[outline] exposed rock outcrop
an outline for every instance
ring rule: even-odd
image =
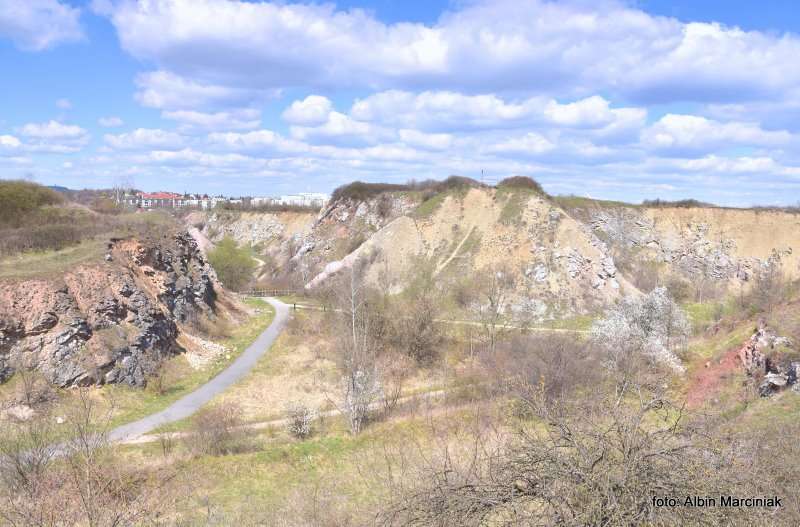
[[[798,374],[800,374],[800,362],[784,360],[778,351],[782,348],[786,348],[792,345],[791,339],[777,335],[762,321],[758,326],[756,331],[741,348],[738,353],[744,369],[749,376],[759,379],[758,393],[764,398],[787,387],[797,387]]]
[[[206,262],[189,233],[181,232],[160,240],[145,242],[128,239],[115,239],[109,242],[104,263],[88,264],[72,269],[56,279],[38,279],[0,283],[0,383],[6,380],[19,368],[37,369],[57,386],[66,386],[114,383],[142,386],[164,358],[181,351],[176,341],[181,323],[191,322],[194,317],[214,317],[217,297],[220,292],[213,270]]]

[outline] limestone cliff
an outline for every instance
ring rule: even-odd
[[[191,236],[185,231],[150,240],[114,239],[108,242],[106,255],[102,263],[88,263],[69,270],[56,278],[42,278],[0,282],[0,382],[6,381],[18,368],[36,369],[58,386],[122,383],[141,387],[164,358],[181,351],[176,341],[182,325],[191,322],[197,317],[215,317],[218,313],[218,296],[225,294]]]

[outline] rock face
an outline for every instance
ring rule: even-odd
[[[577,208],[570,211],[573,216],[583,221],[589,230],[619,252],[626,252],[665,266],[669,270],[683,275],[691,280],[706,279],[729,285],[750,282],[756,275],[778,265],[790,278],[800,276],[800,262],[795,250],[800,242],[800,233],[797,228],[797,217],[783,212],[712,208],[653,208],[616,206],[612,207]]]
[[[191,236],[185,231],[157,241],[111,240],[104,263],[80,266],[53,280],[40,279],[0,283],[0,382],[4,382],[19,368],[37,369],[57,386],[67,386],[115,383],[143,386],[149,374],[155,371],[163,359],[181,350],[176,341],[180,324],[201,316],[213,317],[218,290],[215,274],[203,258]]]
[[[790,339],[776,335],[762,321],[755,332],[739,351],[739,357],[746,372],[749,376],[758,378],[763,375],[758,386],[758,392],[763,397],[767,397],[787,387],[798,388],[797,380],[800,373],[800,362],[793,362],[782,360],[780,353],[776,353],[781,347],[788,347],[792,345]]]

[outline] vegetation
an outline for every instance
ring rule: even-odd
[[[427,180],[421,182],[411,181],[405,184],[369,183],[358,181],[336,188],[331,197],[331,202],[343,199],[350,199],[358,201],[366,200],[388,192],[397,192],[420,191],[428,193],[425,197],[429,198],[434,194],[454,189],[468,187],[478,187],[482,185],[477,181],[470,178],[458,176],[450,176],[443,181]]]
[[[498,189],[520,189],[527,190],[542,196],[547,196],[547,194],[538,182],[531,178],[522,176],[513,176],[500,181],[497,186]]]
[[[716,205],[692,199],[677,200],[673,201],[658,199],[652,200],[644,200],[641,205],[645,207],[662,208],[711,208],[716,207]]]
[[[234,239],[230,237],[226,237],[212,250],[208,254],[209,263],[213,266],[221,282],[229,289],[235,291],[243,291],[251,281],[256,267],[256,263],[248,249],[238,247]]]

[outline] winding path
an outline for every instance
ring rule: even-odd
[[[109,441],[129,441],[149,432],[165,424],[177,421],[190,416],[216,396],[240,379],[252,369],[260,358],[268,351],[282,330],[289,316],[289,306],[272,297],[264,299],[275,308],[275,317],[266,330],[260,334],[250,346],[224,370],[212,379],[192,392],[184,396],[162,411],[152,414],[141,419],[115,428],[108,435]]]

